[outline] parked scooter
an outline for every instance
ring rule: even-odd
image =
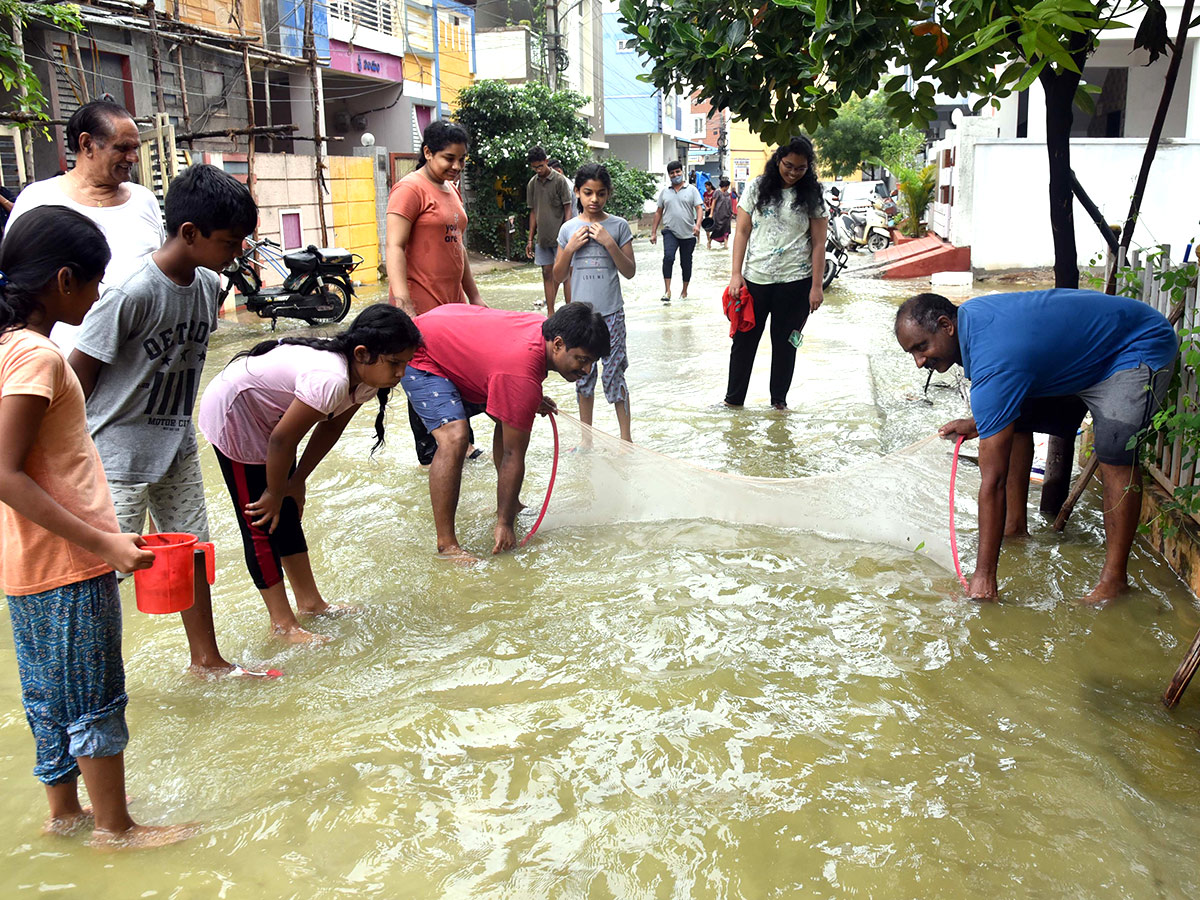
[[[354,292],[350,276],[364,258],[340,248],[318,248],[310,244],[306,249],[283,253],[279,244],[268,239],[246,241],[246,251],[221,273],[228,278],[218,297],[222,304],[235,286],[245,299],[246,308],[263,318],[270,318],[273,331],[279,317],[299,319],[313,325],[339,322],[347,315]],[[264,289],[259,271],[264,262],[286,276],[282,286]]]
[[[830,229],[837,232],[838,242],[848,249],[857,249],[864,246],[871,251],[883,250],[892,243],[891,225],[898,210],[894,201],[889,197],[876,200],[871,207],[861,210],[850,210],[830,219]]]
[[[834,225],[835,221],[841,214],[839,203],[840,196],[838,190],[834,188],[827,202],[829,212],[825,253],[825,269],[823,275],[823,289],[827,289],[834,279],[848,266],[848,249],[842,242]]]

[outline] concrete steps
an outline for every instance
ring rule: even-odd
[[[873,254],[875,264],[881,265],[883,278],[906,278],[927,277],[935,273],[947,271],[960,272],[971,271],[970,247],[957,247],[946,242],[936,235],[930,234],[921,238],[894,245]]]

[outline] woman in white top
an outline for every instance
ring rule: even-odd
[[[745,285],[752,297],[755,324],[752,330],[734,332],[725,405],[740,408],[745,400],[758,343],[770,317],[772,356],[770,380],[771,405],[776,409],[787,409],[786,397],[794,371],[796,353],[808,315],[818,309],[823,301],[822,279],[828,221],[828,213],[816,174],[815,157],[811,141],[799,135],[777,149],[760,176],[748,184],[738,206],[729,292],[735,297]]]
[[[141,258],[159,248],[166,238],[161,213],[155,193],[129,180],[133,165],[137,164],[140,141],[137,127],[128,111],[115,103],[100,100],[86,104],[71,116],[66,127],[68,148],[77,155],[74,167],[68,173],[30,184],[18,196],[8,220],[8,228],[25,212],[43,206],[63,206],[76,210],[93,221],[105,235],[112,257],[101,283],[101,292],[108,286],[119,284],[139,266]],[[72,348],[76,327],[59,324],[51,335],[66,353]]]

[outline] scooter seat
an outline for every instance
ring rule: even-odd
[[[353,262],[352,253],[342,248],[322,248],[317,250],[315,255],[307,249],[288,252],[284,256],[284,261],[289,270],[296,272],[306,272],[315,269],[318,265],[351,266]]]

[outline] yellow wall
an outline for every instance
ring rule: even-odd
[[[774,146],[766,143],[750,131],[748,123],[744,121],[731,121],[728,127],[730,169],[729,173],[736,185],[737,181],[748,181],[762,174],[764,167],[774,150]],[[749,160],[749,178],[742,177],[743,173],[738,171],[738,160]]]
[[[363,255],[364,261],[355,271],[353,277],[365,284],[377,284],[379,280],[380,253],[373,168],[373,159],[368,157],[330,156],[328,160],[333,211],[333,224],[338,244],[345,249]]]
[[[404,78],[406,82],[415,84],[428,85],[434,85],[434,60],[410,54],[405,54],[404,59]]]
[[[450,22],[451,15],[443,13],[439,15],[438,28],[439,55],[441,84],[441,101],[453,109],[457,106],[459,92],[473,83],[473,76],[470,66],[470,54],[471,34],[468,21],[465,17],[460,19],[461,24],[455,25]]]

